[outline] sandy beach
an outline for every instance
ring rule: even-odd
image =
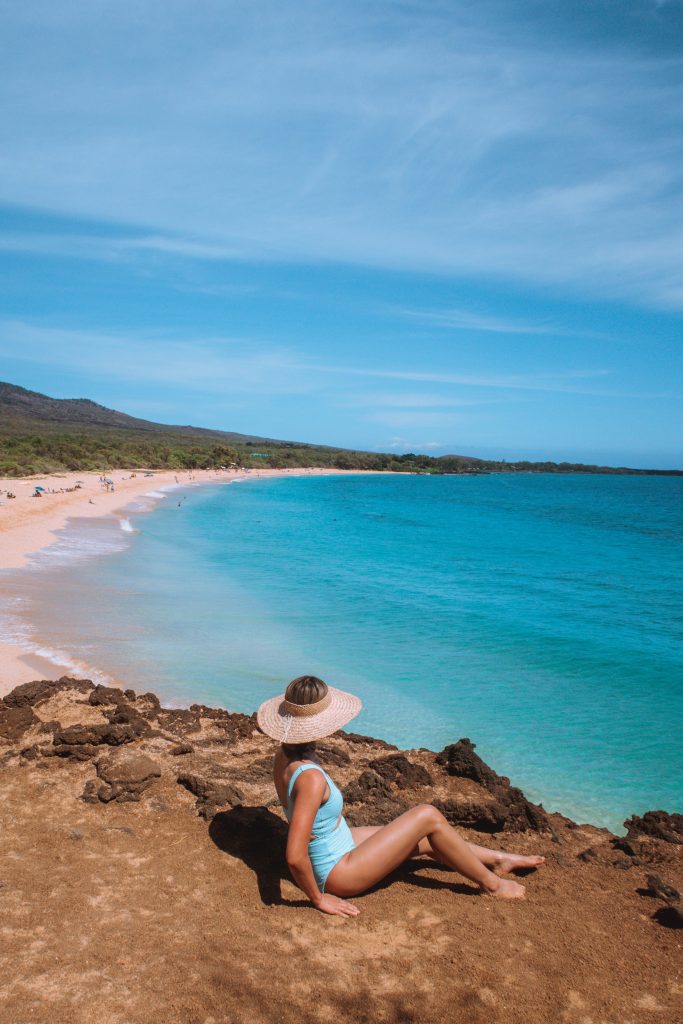
[[[147,495],[153,503],[155,492],[231,481],[236,479],[273,477],[285,475],[319,475],[340,474],[348,471],[315,468],[279,470],[195,470],[191,472],[159,471],[113,471],[106,478],[114,483],[106,486],[99,473],[75,472],[25,478],[0,478],[0,569],[19,569],[27,565],[29,557],[56,542],[58,532],[66,527],[70,518],[114,516],[123,517],[124,510],[135,500]],[[0,697],[17,685],[38,678],[54,678],[64,674],[64,666],[23,650],[21,646],[0,641]],[[83,665],[83,672],[92,672],[92,666]]]

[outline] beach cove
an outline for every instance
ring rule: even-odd
[[[90,521],[105,519],[115,528],[131,531],[125,512],[132,502],[138,514],[151,509],[175,489],[188,490],[201,485],[232,482],[241,479],[303,474],[325,474],[331,471],[325,469],[244,471],[211,469],[187,471],[128,471],[116,470],[106,474],[113,486],[103,483],[103,474],[81,471],[40,475],[24,478],[0,478],[0,572],[27,567],[33,557],[58,543],[59,535],[67,529],[71,520]],[[45,655],[0,638],[0,697],[17,685],[36,678],[37,674],[47,677],[72,666],[72,661],[56,661]],[[93,672],[97,666],[82,664],[80,669]],[[43,493],[36,498],[37,488]],[[75,553],[82,551],[82,544]],[[33,648],[42,646],[34,643]]]
[[[227,487],[206,475],[217,486],[174,492],[174,500],[158,500],[153,513],[127,513],[127,531],[115,516],[88,522],[78,518],[28,574],[34,628],[45,649],[67,651],[66,672],[109,683],[145,685],[180,707],[199,700],[247,712],[303,667],[362,694],[365,704],[358,729],[405,746],[438,748],[468,734],[488,760],[548,808],[618,830],[626,815],[657,807],[680,810],[680,761],[674,725],[680,708],[679,651],[674,626],[678,598],[675,559],[663,568],[679,525],[675,509],[676,481],[642,482],[548,477],[409,478],[338,475],[302,480],[253,476],[249,486]],[[35,642],[32,656],[20,651],[22,669],[36,678]],[[74,544],[82,561],[74,564]]]

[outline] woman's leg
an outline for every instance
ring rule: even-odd
[[[326,882],[326,890],[341,897],[353,896],[366,890],[386,876],[415,852],[428,852],[426,848],[420,849],[421,840],[428,839],[430,848],[438,859],[479,885],[487,892],[508,898],[524,898],[524,887],[515,882],[501,880],[488,869],[438,810],[427,804],[409,810],[389,824],[368,835],[358,846],[343,857],[333,869]]]
[[[481,863],[499,873],[505,874],[518,869],[537,867],[545,862],[545,857],[533,855],[529,856],[515,854],[483,847],[465,840],[467,845]],[[350,828],[357,847],[367,839],[381,830],[385,826],[363,826]],[[428,838],[423,838],[415,847],[408,856],[426,855],[439,861],[439,855],[434,851]]]
[[[482,863],[499,873],[507,873],[520,869],[537,867],[545,862],[545,857],[536,855],[527,856],[515,854],[504,851],[498,851],[476,845],[472,843],[467,844]]]

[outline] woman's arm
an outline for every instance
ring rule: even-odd
[[[323,775],[317,771],[302,772],[296,782],[293,791],[295,799],[289,829],[286,853],[287,864],[297,884],[308,897],[315,908],[325,913],[344,916],[354,916],[360,912],[351,904],[335,896],[321,893],[315,880],[308,851],[308,846],[313,827],[314,819],[322,803],[327,784]]]

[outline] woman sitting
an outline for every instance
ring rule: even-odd
[[[316,909],[332,915],[355,916],[360,912],[347,898],[365,892],[413,855],[426,854],[455,870],[480,886],[484,893],[503,899],[520,899],[526,895],[523,885],[498,876],[517,869],[538,867],[545,859],[539,856],[521,856],[488,849],[463,840],[438,809],[425,803],[410,809],[385,826],[349,827],[343,816],[343,795],[318,762],[315,755],[315,741],[332,734],[359,714],[362,702],[352,695],[331,687],[315,676],[302,676],[291,682],[284,693],[263,703],[256,714],[261,731],[282,743],[274,758],[274,783],[289,822],[286,858],[292,876]]]

